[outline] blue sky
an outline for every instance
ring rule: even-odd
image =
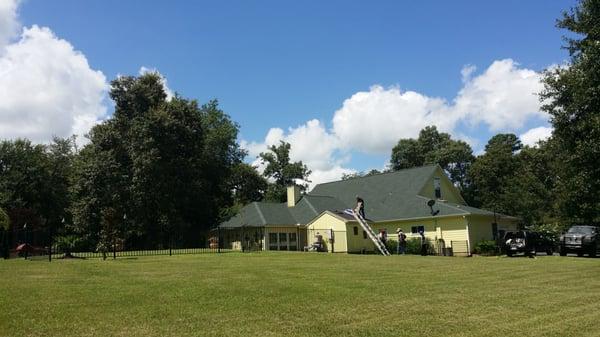
[[[101,72],[107,82],[119,74],[138,74],[141,67],[155,68],[166,78],[168,87],[185,97],[196,98],[201,102],[217,97],[223,109],[241,126],[241,138],[254,155],[268,142],[265,138],[271,128],[280,128],[283,132],[271,132],[272,139],[280,138],[311,144],[296,132],[302,127],[320,129],[304,137],[322,137],[336,143],[320,154],[330,156],[328,163],[319,162],[306,151],[294,155],[325,171],[337,167],[337,175],[344,170],[363,170],[382,167],[389,157],[390,140],[374,140],[376,125],[365,128],[369,133],[364,147],[347,137],[363,138],[361,125],[377,120],[404,124],[394,114],[420,113],[420,108],[434,112],[422,122],[400,130],[397,138],[415,134],[420,126],[448,115],[456,116],[451,121],[441,122],[442,129],[470,142],[479,153],[488,138],[497,132],[524,133],[533,128],[548,127],[545,115],[534,111],[526,98],[513,100],[510,88],[529,88],[530,82],[511,85],[513,79],[519,80],[554,64],[559,64],[568,59],[567,51],[560,49],[562,32],[553,26],[562,11],[574,5],[575,1],[353,1],[133,1],[25,0],[18,5],[17,16],[20,27],[48,27],[57,39],[63,39],[84,56],[91,70]],[[496,104],[508,106],[524,120],[512,123],[515,118],[508,113],[492,109],[480,115],[472,111]],[[504,83],[505,91],[496,92],[496,82]],[[435,99],[445,100],[444,106],[429,103]],[[365,93],[363,99],[373,104],[363,103],[356,93]],[[481,96],[489,97],[486,101],[472,103]],[[366,122],[355,115],[373,116]],[[15,35],[9,43],[18,43],[21,37]],[[463,103],[455,104],[463,89]],[[424,99],[426,107],[413,107]],[[504,115],[505,121],[498,120],[493,114]],[[356,120],[356,130],[340,121],[351,124]],[[378,115],[389,106],[389,115]],[[422,96],[403,96],[408,91]],[[319,125],[308,124],[313,119],[319,120]],[[477,67],[468,74],[469,65]]]

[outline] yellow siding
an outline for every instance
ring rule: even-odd
[[[493,214],[488,216],[469,216],[469,238],[471,245],[471,250],[473,250],[475,245],[479,242],[483,240],[493,240],[492,225],[494,218]],[[507,219],[497,215],[496,220],[498,227],[498,231],[504,230],[505,231],[513,231],[517,229],[517,219]]]
[[[466,204],[460,194],[459,190],[454,186],[450,180],[446,175],[440,167],[435,172],[433,176],[429,179],[419,194],[423,196],[431,199],[435,199],[434,182],[434,178],[440,178],[441,192],[441,199],[446,200],[453,203],[460,204]]]
[[[375,248],[373,243],[367,235],[366,239],[362,231],[364,231],[359,223],[355,221],[346,223],[346,227],[348,252],[356,253],[365,252],[374,252]],[[357,235],[354,234],[354,227],[358,228],[357,229]]]
[[[348,252],[346,233],[346,225],[344,221],[328,213],[323,213],[307,227],[307,245],[310,246],[316,241],[317,232],[322,235],[328,252]],[[327,240],[327,231],[332,229],[334,233],[334,242],[332,243]]]

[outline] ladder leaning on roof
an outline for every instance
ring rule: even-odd
[[[378,249],[384,256],[389,256],[390,254],[385,245],[374,232],[363,217],[359,214],[353,210],[351,210],[352,214],[356,220],[360,223],[363,229],[367,234],[374,244]]]

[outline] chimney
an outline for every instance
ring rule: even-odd
[[[287,187],[287,203],[288,207],[294,207],[299,200],[301,196],[300,191],[300,187],[296,185],[292,185]]]

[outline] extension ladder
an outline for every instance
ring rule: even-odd
[[[379,238],[368,224],[364,218],[359,214],[353,210],[349,210],[354,217],[360,224],[374,244],[378,249],[384,256],[389,256],[390,254],[385,245]]]

